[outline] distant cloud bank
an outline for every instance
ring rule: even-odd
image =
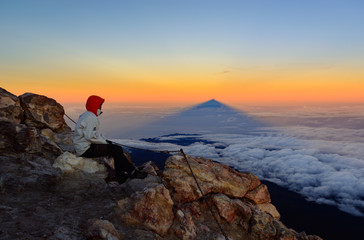
[[[210,101],[170,115],[146,126],[138,128],[138,132],[146,137],[155,136],[163,136],[147,139],[145,141],[120,139],[118,141],[127,145],[153,149],[176,150],[183,148],[186,153],[195,156],[203,156],[229,165],[241,171],[250,171],[254,173],[261,179],[268,180],[301,194],[306,198],[319,203],[333,205],[344,211],[357,216],[364,216],[364,133],[363,116],[364,105],[340,106],[291,106],[272,108],[252,108],[250,114],[236,110],[215,100]],[[256,119],[269,120],[263,123]]]

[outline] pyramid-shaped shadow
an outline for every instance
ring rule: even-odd
[[[136,131],[143,137],[155,137],[170,134],[180,133],[181,134],[202,134],[215,133],[237,134],[249,132],[257,128],[265,126],[263,123],[255,119],[251,116],[243,112],[217,101],[213,99],[185,110],[148,124],[127,134],[134,135],[136,135],[134,131]]]

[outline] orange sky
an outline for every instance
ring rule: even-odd
[[[214,98],[224,103],[341,102],[364,102],[364,37],[363,26],[364,20],[363,3],[356,1],[333,1],[328,5],[323,2],[291,1],[232,1],[228,4],[223,1],[134,1],[95,1],[86,8],[82,1],[50,1],[20,0],[4,2],[0,9],[0,86],[17,95],[27,92],[31,92],[52,97],[61,103],[84,102],[90,94],[100,95],[110,102],[174,102],[197,103]]]
[[[21,73],[12,73],[7,76],[6,81],[2,80],[2,87],[17,95],[27,92],[31,92],[49,96],[62,103],[71,102],[83,102],[89,95],[96,94],[104,97],[110,102],[176,102],[197,103],[214,98],[224,102],[246,102],[250,103],[277,102],[364,102],[364,70],[346,69],[337,67],[326,69],[301,69],[286,68],[282,69],[262,68],[264,67],[242,70],[230,69],[218,72],[203,66],[199,70],[195,65],[191,70],[187,67],[180,70],[176,68],[168,71],[161,69],[126,69],[122,70],[112,69],[105,70],[101,65],[99,69],[95,67],[87,71],[73,72],[59,72],[55,70],[50,72],[44,72],[40,69],[36,72],[29,73],[25,71]]]

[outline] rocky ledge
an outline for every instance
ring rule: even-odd
[[[225,239],[211,214],[211,209],[229,239],[249,239],[312,240],[321,238],[290,230],[279,220],[280,214],[271,203],[268,188],[252,173],[237,172],[228,166],[200,157],[186,156],[205,196],[199,190],[184,157],[180,155],[171,156],[166,161],[164,172],[160,170],[150,161],[141,166],[142,171],[148,172],[146,179],[131,179],[120,185],[115,182],[106,183],[104,179],[110,173],[110,159],[90,159],[75,157],[72,146],[72,132],[63,119],[64,108],[54,100],[44,96],[28,93],[17,97],[0,87],[0,223],[0,239]]]

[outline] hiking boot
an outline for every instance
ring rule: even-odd
[[[134,178],[145,179],[143,178],[147,177],[148,173],[146,172],[141,172],[140,170],[136,169],[131,173],[130,178]]]
[[[125,182],[130,176],[130,174],[125,174],[121,175],[121,176],[117,178],[118,183],[121,184]]]

